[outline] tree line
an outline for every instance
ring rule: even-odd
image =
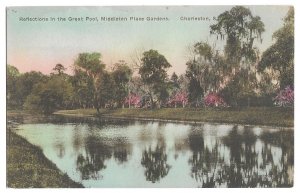
[[[264,25],[259,16],[254,16],[249,9],[242,6],[237,6],[219,15],[215,24],[210,26],[210,35],[216,37],[217,41],[225,42],[223,50],[218,50],[208,42],[199,41],[190,47],[190,56],[186,64],[186,72],[178,76],[175,72],[169,77],[167,72],[171,65],[164,55],[153,49],[143,52],[135,63],[135,67],[121,60],[114,64],[110,70],[106,68],[100,53],[79,53],[73,65],[73,75],[65,74],[66,68],[61,64],[56,64],[51,74],[47,75],[35,71],[20,73],[17,68],[11,65],[7,65],[7,107],[13,109],[19,108],[40,111],[48,114],[59,109],[96,108],[98,112],[100,108],[115,108],[128,107],[143,108],[180,107],[225,106],[263,106],[276,104],[285,105],[293,105],[294,69],[294,9],[290,8],[284,20],[283,26],[273,34],[274,43],[265,51],[261,54],[256,46],[263,41],[261,35],[265,31]]]

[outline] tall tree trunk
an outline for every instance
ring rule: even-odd
[[[151,108],[155,107],[154,106],[154,103],[153,98],[151,93],[149,93],[151,104]]]

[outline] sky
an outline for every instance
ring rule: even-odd
[[[54,66],[58,63],[60,63],[67,67],[67,72],[72,74],[72,65],[79,53],[86,52],[100,52],[102,55],[102,61],[109,67],[120,60],[124,60],[130,64],[136,52],[140,52],[152,49],[158,50],[162,54],[163,54],[172,66],[168,71],[169,75],[174,72],[181,74],[185,72],[188,55],[188,47],[199,41],[205,41],[216,46],[216,49],[222,50],[224,42],[209,33],[211,25],[216,22],[212,19],[223,12],[232,8],[232,6],[164,6],[116,7],[7,7],[7,63],[18,68],[21,73],[35,70],[47,74],[51,73]],[[269,6],[244,6],[249,8],[254,16],[260,16],[265,26],[265,31],[262,35],[263,43],[255,42],[261,53],[269,47],[273,43],[272,34],[283,25],[283,20],[289,8],[288,6]],[[127,21],[101,21],[101,17],[120,17],[127,18]],[[182,17],[197,17],[208,18],[208,20],[192,21],[184,21],[180,19]],[[147,17],[155,17],[168,18],[168,21],[147,21]],[[48,18],[48,21],[28,21],[25,19],[37,17],[42,18]],[[130,21],[130,17],[135,17],[144,18],[144,21]],[[98,21],[85,21],[86,17],[92,18],[97,17]],[[67,21],[58,21],[58,17],[65,18]],[[83,17],[83,21],[75,21],[75,18],[80,18]],[[52,17],[54,21],[49,20]],[[68,20],[72,17],[72,21]]]

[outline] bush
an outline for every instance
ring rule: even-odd
[[[294,106],[294,90],[289,86],[287,86],[287,87],[279,91],[279,92],[275,98],[274,99],[274,103],[275,105],[284,107],[289,106]]]
[[[221,96],[217,95],[219,94],[213,93],[212,92],[210,93],[204,97],[204,102],[205,106],[216,107],[223,107],[227,106],[227,105]]]
[[[183,107],[185,107],[188,101],[188,93],[184,91],[179,91],[175,93],[169,98],[168,102],[167,100],[167,105],[173,107],[177,108],[177,104],[179,104]]]
[[[130,105],[131,106],[132,106],[136,108],[141,106],[141,97],[139,95],[135,94],[130,94],[125,98],[124,105],[125,105],[129,107],[129,103]]]

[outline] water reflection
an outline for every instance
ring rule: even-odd
[[[117,159],[118,163],[118,164],[122,164],[128,161],[129,154],[131,153],[128,149],[121,146],[121,147],[116,148],[114,151],[113,155],[116,161]]]
[[[100,141],[95,137],[90,135],[87,139],[85,146],[85,151],[86,155],[84,157],[82,154],[78,155],[77,160],[77,169],[80,171],[82,180],[95,179],[99,179],[100,175],[99,176],[99,171],[106,168],[104,161],[112,157],[112,153],[107,145]]]
[[[268,174],[270,183],[272,183],[273,186],[282,187],[292,186],[293,182],[294,158],[294,135],[293,131],[280,131],[276,132],[271,132],[273,133],[264,132],[261,137],[265,147],[263,163],[259,166],[262,168],[267,168],[267,166],[272,166]]]
[[[189,164],[191,165],[191,176],[198,182],[199,182],[200,187],[214,187],[214,183],[215,181],[214,179],[217,174],[216,172],[217,164],[222,162],[223,161],[221,156],[218,156],[218,143],[215,143],[215,144],[212,149],[210,149],[206,146],[205,145],[204,139],[203,130],[198,131],[196,130],[191,130],[191,131],[188,137],[189,143],[190,148],[192,152],[192,155],[189,160]],[[221,158],[219,161],[217,158]]]
[[[193,153],[188,163],[191,165],[191,176],[198,182],[200,187],[287,187],[292,186],[293,182],[292,178],[293,164],[293,131],[279,131],[265,132],[260,136],[256,136],[251,128],[244,128],[240,130],[235,125],[228,135],[216,142],[211,150],[205,145],[203,135],[202,133],[191,133],[189,136],[190,148]],[[225,160],[222,151],[227,148],[229,149],[229,160]]]
[[[157,182],[159,180],[167,175],[171,167],[167,162],[167,155],[163,146],[155,146],[157,147],[153,150],[152,151],[151,146],[148,150],[144,150],[141,161],[141,163],[145,168],[146,169],[144,173],[147,181],[151,181],[153,183]]]
[[[201,125],[191,125],[150,122],[124,121],[100,120],[60,119],[52,119],[41,123],[27,124],[20,125],[16,132],[25,137],[31,142],[41,147],[47,157],[55,163],[62,171],[67,172],[70,177],[88,187],[225,187],[288,187],[293,186],[294,150],[293,130],[280,130],[271,128],[249,127],[205,124]]]
[[[54,148],[56,149],[57,155],[59,158],[63,158],[65,154],[65,148],[64,143],[59,142],[54,144]]]
[[[120,164],[127,161],[130,153],[131,155],[131,149],[130,145],[123,142],[121,138],[116,138],[113,140],[105,138],[101,138],[93,136],[88,136],[85,141],[84,148],[85,146],[85,155],[79,154],[77,158],[77,169],[81,174],[81,180],[86,180],[91,179],[96,180],[103,177],[100,175],[100,171],[106,168],[105,161],[110,159],[113,157]]]

